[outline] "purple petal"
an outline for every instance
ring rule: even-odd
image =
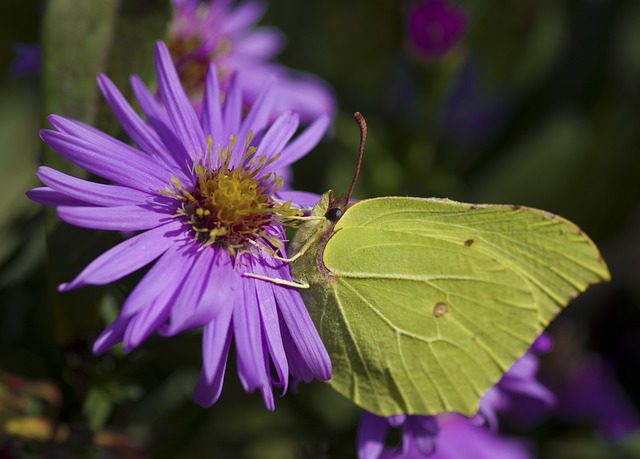
[[[299,121],[298,115],[293,112],[286,112],[279,116],[266,133],[262,139],[256,151],[256,155],[265,156],[271,158],[281,152],[287,143],[295,133],[298,127]]]
[[[129,136],[139,147],[142,151],[155,156],[160,159],[162,163],[166,164],[170,170],[179,170],[183,165],[176,161],[171,152],[167,150],[155,131],[150,128],[136,113],[109,78],[103,74],[99,74],[97,80],[100,88],[105,99],[111,108],[124,130]]]
[[[160,211],[152,210],[146,207],[138,206],[100,207],[62,206],[57,208],[58,215],[63,221],[77,226],[94,229],[122,231],[130,231],[147,230],[164,224],[172,220],[171,213],[164,209]]]
[[[408,416],[404,428],[405,434],[411,436],[413,441],[420,453],[426,457],[431,455],[435,449],[436,445],[435,441],[439,431],[439,425],[436,416],[421,416]]]
[[[523,442],[515,438],[501,435],[483,427],[475,426],[459,415],[448,415],[439,418],[440,430],[438,436],[438,446],[433,455],[428,459],[452,459],[463,458],[486,459],[506,458],[511,459],[530,459],[534,457]]]
[[[223,143],[223,134],[222,130],[223,126],[221,104],[220,88],[215,65],[211,63],[207,71],[202,113],[202,125],[205,133],[211,136],[214,148]]]
[[[231,339],[231,324],[232,306],[221,309],[220,313],[213,322],[205,327],[202,340],[203,368],[201,372],[200,377],[194,389],[193,397],[194,401],[204,407],[208,407],[214,404],[219,398],[222,388]]]
[[[86,285],[104,285],[119,279],[143,267],[164,253],[174,241],[172,234],[181,229],[181,223],[177,221],[172,221],[167,224],[132,237],[122,242],[101,255],[84,268],[82,272],[72,281],[59,286],[59,291],[66,291]]]
[[[293,343],[308,366],[312,376],[317,379],[323,381],[330,379],[331,375],[331,361],[314,325],[297,290],[282,287],[274,290],[280,313]],[[279,275],[272,275],[272,277],[290,280],[288,267],[277,271]]]
[[[268,348],[278,379],[275,383],[276,387],[283,387],[283,393],[286,393],[288,384],[289,372],[287,357],[283,344],[280,328],[277,306],[273,291],[274,288],[280,288],[265,282],[255,282],[256,292],[259,299],[259,305],[263,328]],[[264,254],[260,253],[249,258],[252,260],[252,272],[259,275],[267,276],[268,274],[262,267],[264,260]]]
[[[205,136],[189,100],[183,90],[167,47],[164,43],[159,41],[155,45],[156,72],[160,94],[167,108],[168,114],[177,135],[192,158],[203,156],[207,150]]]
[[[393,415],[386,418],[390,426],[395,427],[400,427],[406,422],[407,418],[410,415],[404,414],[396,414],[398,415]]]
[[[539,365],[538,357],[532,351],[528,351],[524,356],[517,360],[503,376],[496,387],[512,396],[522,396],[538,400],[550,408],[555,402],[555,398],[551,392],[536,379]]]
[[[40,166],[37,172],[37,176],[47,186],[70,197],[84,202],[101,206],[117,206],[143,204],[152,196],[149,193],[126,187],[115,185],[111,185],[96,183],[85,180],[68,175],[46,166]]]
[[[177,10],[179,14],[195,14],[200,0],[172,0],[173,8]]]
[[[357,450],[359,459],[377,459],[383,451],[384,443],[387,433],[389,425],[386,418],[375,415],[365,410],[362,416],[358,429],[357,436]]]
[[[101,142],[110,143],[115,143],[120,147],[130,149],[130,153],[135,156],[140,155],[144,155],[144,153],[118,140],[98,129],[92,126],[77,120],[63,117],[59,115],[52,114],[47,117],[47,121],[58,131],[71,135],[75,137],[83,138],[87,135],[91,139],[95,137],[99,138]]]
[[[76,199],[46,187],[37,187],[26,192],[26,196],[31,200],[40,204],[57,207],[58,206],[86,206],[87,202]]]
[[[281,110],[291,109],[298,112],[303,120],[309,121],[320,116],[333,116],[336,110],[336,103],[334,94],[326,82],[316,77],[300,72],[287,71],[287,78],[282,77],[282,82],[278,87],[277,96]]]
[[[268,374],[268,369],[265,365],[265,350],[263,344],[263,336],[257,295],[255,285],[257,280],[244,277],[241,282],[244,297],[239,297],[234,305],[233,319],[234,337],[237,352],[238,368],[238,375],[246,392],[251,392],[257,388],[261,389],[266,406],[270,410],[274,409],[273,397],[270,393],[270,378]],[[268,389],[266,396],[264,391]]]
[[[156,300],[130,319],[123,337],[123,352],[129,352],[135,349],[165,322],[170,313],[172,301],[175,296],[175,290],[168,288],[164,294],[158,296]],[[174,292],[173,296],[170,292]]]
[[[317,145],[324,135],[329,125],[330,119],[328,116],[322,116],[316,120],[291,142],[283,149],[278,159],[269,166],[269,170],[276,170],[290,165],[305,155]]]
[[[335,96],[327,83],[316,77],[300,72],[295,72],[284,67],[266,62],[261,62],[258,66],[253,56],[234,56],[235,69],[238,73],[245,92],[245,97],[251,98],[256,94],[266,78],[273,75],[277,76],[278,80],[276,95],[279,113],[290,110],[297,112],[303,121],[307,122],[324,115],[332,116],[336,110]]]
[[[231,76],[231,81],[230,86],[225,96],[225,100],[223,112],[223,124],[224,126],[223,141],[222,145],[225,145],[231,135],[237,135],[239,130],[242,113],[242,95],[236,73]],[[237,139],[238,142],[244,143],[245,139]]]
[[[97,355],[101,354],[118,343],[122,341],[128,321],[122,320],[119,317],[100,334],[94,343],[92,348],[92,352]]]
[[[536,339],[530,349],[537,354],[544,354],[549,352],[553,349],[554,345],[554,341],[552,336],[547,333],[543,333]]]
[[[286,40],[284,35],[279,29],[268,27],[260,27],[251,31],[240,39],[234,42],[234,52],[244,56],[251,56],[260,61],[269,59],[279,53],[283,49]]]
[[[193,265],[178,293],[171,310],[171,323],[166,329],[162,331],[163,335],[174,335],[188,329],[200,327],[205,325],[212,321],[222,308],[227,307],[233,302],[233,296],[230,287],[233,268],[231,260],[226,251],[215,247],[207,247],[194,253],[195,260]]]
[[[94,344],[94,353],[101,353],[123,340],[123,350],[127,352],[135,348],[151,334],[159,328],[169,315],[170,309],[177,292],[191,266],[193,259],[187,256],[188,251],[175,242],[171,245],[155,264],[137,285],[126,300],[118,317],[100,336]]]
[[[173,244],[158,260],[138,283],[123,304],[120,316],[127,319],[139,314],[141,310],[148,307],[159,298],[172,298],[175,292],[182,284],[193,262],[193,258],[189,256],[192,242],[183,243],[186,236],[182,235],[183,242],[177,237]]]
[[[149,159],[144,157],[132,148],[115,142],[108,144],[100,137],[86,133],[80,138],[61,132],[44,130],[40,131],[41,137],[46,143],[63,156],[85,170],[112,181],[141,191],[152,192],[166,188],[170,178],[167,173]]]
[[[293,205],[305,209],[311,209],[320,201],[321,195],[309,192],[297,191],[279,190],[276,194],[276,198],[281,201],[291,201]]]
[[[230,15],[227,16],[220,26],[220,33],[224,35],[232,35],[242,31],[257,22],[264,12],[265,7],[261,2],[248,0],[242,3],[237,6]]]
[[[243,153],[244,142],[249,131],[253,131],[254,134],[264,129],[267,125],[275,102],[274,94],[274,86],[275,80],[272,76],[264,82],[261,89],[256,98],[251,105],[250,111],[242,122],[237,132],[238,140],[234,152],[240,155],[238,159],[240,159]]]
[[[178,164],[183,164],[188,168],[191,162],[189,154],[182,143],[178,138],[164,109],[153,97],[139,77],[132,75],[130,80],[134,94],[139,104],[149,123],[157,133],[168,150],[176,156]]]

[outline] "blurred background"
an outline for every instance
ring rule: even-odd
[[[364,164],[356,190],[356,198],[390,195],[434,196],[472,202],[517,204],[543,208],[572,220],[593,238],[609,265],[614,280],[591,289],[571,304],[550,327],[556,349],[541,358],[540,379],[557,394],[557,408],[526,423],[500,423],[504,433],[526,438],[539,458],[640,458],[637,408],[640,404],[640,70],[640,2],[629,0],[534,0],[518,2],[459,0],[448,5],[462,12],[461,28],[443,50],[417,46],[406,22],[414,1],[329,0],[322,2],[270,1],[260,24],[280,28],[288,42],[278,61],[290,67],[318,75],[334,87],[339,107],[329,137],[294,167],[294,188],[321,193],[329,189],[346,190],[353,174],[359,134],[351,113],[361,110],[370,126]],[[60,223],[53,212],[27,200],[23,192],[38,184],[34,170],[43,161],[66,172],[74,170],[58,156],[46,150],[37,133],[50,112],[82,120],[119,137],[118,125],[99,95],[94,75],[105,71],[129,97],[128,74],[135,73],[153,84],[153,41],[165,38],[172,11],[168,0],[105,0],[93,2],[23,0],[0,5],[0,437],[0,458],[194,458],[355,458],[355,434],[361,412],[321,383],[300,385],[296,393],[277,400],[274,414],[266,411],[258,394],[246,395],[239,385],[231,356],[222,398],[212,409],[201,409],[190,398],[201,365],[199,331],[168,339],[154,337],[128,356],[116,349],[98,357],[91,354],[91,342],[114,316],[139,274],[112,285],[59,294],[54,286],[73,277],[86,263],[119,240],[119,235],[79,229]]]

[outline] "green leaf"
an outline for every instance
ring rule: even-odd
[[[118,16],[108,61],[103,70],[119,89],[127,99],[132,100],[132,92],[129,80],[132,73],[140,76],[143,81],[150,83],[152,88],[155,82],[154,61],[154,45],[157,40],[165,38],[170,20],[171,3],[165,0],[128,0],[122,3]],[[95,122],[96,127],[112,135],[121,137],[126,141],[130,140],[122,135],[122,130],[117,120],[106,103],[102,102],[99,106]]]
[[[42,76],[44,92],[44,108],[46,114],[56,113],[91,124],[95,117],[98,100],[98,90],[95,78],[98,72],[105,70],[110,46],[114,36],[117,12],[120,0],[104,0],[97,2],[80,2],[73,0],[48,0],[43,23],[42,52]],[[79,173],[78,168],[72,166],[58,155],[48,150],[44,158],[46,164],[63,171]]]
[[[291,265],[294,278],[309,284],[311,288],[300,290],[332,360],[333,374],[330,383],[333,388],[365,409],[383,416],[401,413],[432,415],[444,411],[454,411],[469,415],[477,411],[479,399],[528,348],[543,329],[572,298],[592,284],[610,279],[607,268],[594,244],[578,227],[562,218],[543,211],[519,206],[476,205],[436,199],[390,197],[365,200],[349,206],[335,223],[325,219],[310,221],[299,230],[292,244],[293,252],[302,254]],[[334,205],[326,194],[312,212],[321,217]]]
[[[108,0],[97,2],[79,2],[71,0],[53,0],[48,2],[44,21],[43,42],[43,76],[46,113],[56,113],[88,123],[116,137],[121,137],[122,131],[116,119],[100,96],[96,79],[98,72],[106,73],[122,90],[125,95],[131,94],[128,82],[130,74],[139,73],[147,80],[153,73],[153,43],[166,34],[171,3],[161,0]],[[56,286],[75,277],[85,265],[120,239],[117,234],[89,231],[60,224],[53,212],[48,212],[46,220],[48,249],[47,269],[49,296],[48,304],[52,310],[55,339],[58,344],[68,344],[96,326],[102,294],[102,290],[88,288],[63,294],[56,291]],[[46,149],[43,160],[46,165],[82,178],[88,174],[50,149]]]

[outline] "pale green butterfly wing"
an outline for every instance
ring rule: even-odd
[[[300,290],[331,357],[333,366],[332,387],[365,409],[384,416],[401,413],[428,414],[450,411],[472,414],[476,412],[479,399],[528,348],[550,320],[577,294],[593,283],[608,279],[609,275],[596,247],[576,226],[564,219],[545,212],[524,207],[464,204],[446,200],[411,198],[377,198],[352,204],[335,225],[326,220],[308,223],[297,233],[292,248],[305,253],[291,264],[294,278],[310,284],[310,289]],[[314,215],[323,215],[327,209],[326,195],[314,210]]]

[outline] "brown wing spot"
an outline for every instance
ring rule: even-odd
[[[518,210],[522,207],[519,205],[512,205],[511,208],[513,210]]]
[[[448,312],[448,308],[446,304],[447,303],[441,302],[437,302],[434,307],[433,312],[434,317],[439,318],[447,314]]]
[[[470,247],[474,242],[474,240],[473,239],[469,239],[465,241],[464,244],[465,247]]]

